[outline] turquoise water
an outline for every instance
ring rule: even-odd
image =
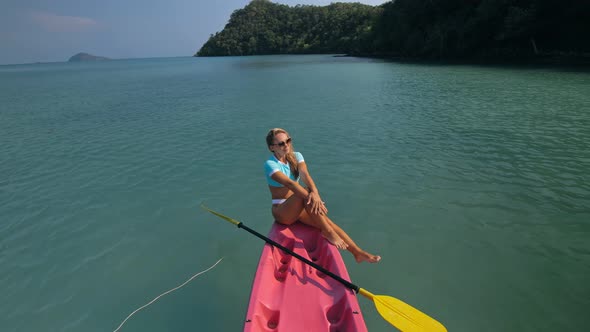
[[[114,331],[129,313],[225,257],[218,266],[134,315],[120,331],[241,331],[254,271],[263,242],[198,208],[201,202],[265,234],[271,225],[270,198],[261,167],[268,155],[263,138],[270,127],[284,127],[290,131],[296,149],[303,153],[332,217],[365,249],[383,255],[383,261],[377,265],[355,264],[351,256],[343,252],[353,282],[370,291],[399,298],[442,321],[450,331],[582,331],[589,325],[590,295],[590,73],[565,69],[402,64],[377,60],[323,56],[270,56],[234,58],[180,58],[125,60],[85,64],[62,63],[0,67],[0,319],[3,331]],[[368,300],[361,298],[361,306],[370,331],[391,331]]]

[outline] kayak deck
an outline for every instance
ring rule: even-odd
[[[244,327],[244,331],[279,331],[283,332],[294,331],[298,332],[305,331],[367,331],[365,323],[355,293],[337,281],[277,248],[265,243],[259,262],[253,283]],[[289,226],[285,226],[274,222],[268,237],[285,247],[319,265],[346,280],[350,280],[347,270],[338,249],[326,240],[317,229],[298,222]]]

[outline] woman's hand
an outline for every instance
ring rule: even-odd
[[[321,199],[318,193],[314,192],[310,192],[307,197],[307,202],[306,204],[310,205],[311,203],[311,210],[312,214],[318,214],[322,215],[327,214],[328,210],[325,206],[325,204]]]

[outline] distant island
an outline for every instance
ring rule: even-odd
[[[110,60],[109,58],[101,56],[97,56],[86,53],[79,53],[69,58],[68,62],[84,62],[101,61]]]
[[[588,11],[588,0],[569,0],[565,3],[555,0],[490,1],[486,0],[460,1],[404,0],[388,1],[378,7],[356,3],[332,3],[326,6],[300,5],[292,7],[267,0],[252,0],[242,9],[235,10],[223,30],[212,35],[194,56],[227,56],[281,54],[344,54],[356,56],[383,57],[401,59],[468,61],[503,61],[590,64],[590,39],[583,37],[590,35],[590,20],[582,14]]]

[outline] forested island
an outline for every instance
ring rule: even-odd
[[[327,6],[298,5],[293,7],[274,3],[268,0],[252,0],[248,5],[233,12],[227,24],[222,31],[212,35],[194,56],[226,56],[282,54],[346,54],[350,55],[418,59],[497,60],[532,60],[566,62],[590,63],[590,0],[578,0],[393,0],[378,6],[373,6],[356,3],[333,3]]]
[[[81,52],[83,53],[78,53],[75,55],[69,58],[68,62],[82,62],[99,61],[103,61],[110,60],[109,58],[101,56],[97,56]]]

